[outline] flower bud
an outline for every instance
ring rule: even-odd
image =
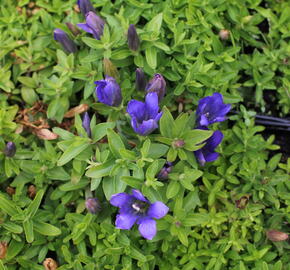
[[[66,24],[69,29],[74,36],[76,36],[80,34],[81,33],[79,29],[73,24],[69,22],[66,22]]]
[[[15,155],[16,151],[16,147],[14,143],[12,142],[8,142],[6,145],[5,150],[4,148],[4,153],[6,157],[13,157]]]
[[[5,259],[8,247],[8,246],[7,242],[1,241],[0,244],[0,259]]]
[[[68,36],[63,30],[59,29],[55,29],[54,32],[54,39],[60,43],[62,44],[63,49],[69,53],[75,53],[77,50],[77,48],[75,44]]]
[[[109,59],[105,58],[103,60],[104,71],[105,75],[106,75],[110,76],[114,78],[118,78],[119,76],[117,68],[115,66]]]
[[[90,121],[91,121],[88,113],[86,112],[85,112],[82,123],[82,126],[85,130],[89,138],[90,136],[91,138],[91,134]]]
[[[142,69],[141,68],[137,68],[136,71],[136,79],[135,83],[136,89],[140,91],[144,91],[146,86],[147,82],[145,75]]]
[[[225,29],[221,29],[223,30],[220,30],[219,35],[220,39],[223,40],[227,40],[228,39],[230,34],[229,30]]]
[[[162,75],[160,74],[155,74],[153,78],[153,79],[150,80],[145,89],[145,90],[147,93],[152,92],[156,92],[158,96],[158,101],[160,102],[164,96],[165,94],[166,83]]]
[[[87,198],[85,204],[86,208],[90,213],[95,214],[101,211],[101,206],[99,200],[96,198]]]
[[[56,270],[58,266],[55,260],[51,258],[46,258],[43,263],[43,265],[45,269],[46,270]]]
[[[128,45],[129,49],[134,50],[132,51],[136,51],[138,50],[140,41],[135,27],[134,24],[130,24],[130,26],[129,26],[127,35],[128,41]]]
[[[275,230],[270,230],[266,232],[267,238],[272,241],[274,242],[283,241],[288,239],[288,234],[286,233]]]
[[[106,76],[104,80],[100,80],[95,82],[96,86],[97,84],[96,90],[96,94],[100,102],[105,104],[109,106],[113,106],[116,107],[120,105],[122,101],[122,98],[120,86],[118,84],[115,79],[109,76]]]
[[[159,178],[157,179],[164,180],[168,179],[168,175],[172,170],[173,164],[170,162],[166,162],[164,166],[160,171],[157,177]]]
[[[89,11],[95,12],[95,10],[90,1],[88,0],[78,0],[77,3],[81,12],[85,17],[86,15]]]
[[[174,148],[182,148],[184,146],[185,142],[182,140],[176,140],[175,142],[174,140],[172,144]]]

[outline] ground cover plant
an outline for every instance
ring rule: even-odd
[[[289,150],[290,74],[289,70],[290,6],[289,1],[233,0],[186,1],[182,0],[116,0],[66,1],[56,0],[14,1],[3,0],[0,7],[0,188],[0,269],[143,269],[193,269],[276,270],[289,269],[289,180],[290,167]]]

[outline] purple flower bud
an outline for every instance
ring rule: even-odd
[[[147,93],[151,92],[155,92],[157,93],[159,102],[162,100],[165,94],[166,88],[166,83],[162,75],[160,74],[155,74],[153,78],[153,79],[150,80],[145,89],[145,90]]]
[[[117,83],[115,79],[109,76],[106,76],[104,80],[100,80],[95,82],[96,86],[97,84],[96,90],[96,94],[100,102],[110,106],[112,106],[116,107],[120,105],[122,101],[122,98],[120,86]]]
[[[136,79],[135,83],[136,89],[140,91],[144,91],[146,86],[147,82],[145,75],[142,69],[141,68],[137,68],[136,71]]]
[[[91,139],[91,133],[90,122],[90,118],[88,113],[86,112],[85,112],[82,123],[82,126],[85,130],[89,138],[90,137]]]
[[[78,0],[77,3],[81,12],[85,17],[86,15],[89,11],[95,12],[95,10],[90,1],[88,0]]]
[[[102,34],[103,34],[103,30],[105,22],[97,15],[94,12],[90,11],[86,14],[86,23],[81,23],[76,25],[88,33],[92,34],[94,37],[95,38],[99,40]]]
[[[95,214],[101,211],[101,206],[99,200],[96,198],[87,198],[85,204],[87,209],[90,213]]]
[[[76,36],[80,34],[80,30],[73,24],[69,22],[67,22],[65,23],[73,35]]]
[[[160,171],[158,174],[158,179],[163,180],[164,180],[168,179],[168,175],[172,170],[173,164],[170,162],[166,162],[164,166]]]
[[[131,50],[136,51],[138,50],[140,41],[137,33],[134,24],[130,24],[130,26],[129,26],[127,35],[128,41],[128,46]]]
[[[57,28],[57,29],[54,30],[54,39],[57,41],[62,44],[63,49],[69,53],[75,53],[77,50],[77,48],[75,44],[68,36],[63,30]]]
[[[13,157],[15,155],[16,151],[16,147],[14,143],[12,142],[8,142],[6,145],[5,150],[4,148],[4,153],[6,157]]]
[[[270,230],[266,232],[267,238],[272,241],[275,242],[284,241],[288,239],[288,234],[280,231],[274,230]]]
[[[184,140],[180,139],[180,140],[173,141],[172,145],[173,145],[174,148],[182,148],[183,147],[185,143]]]

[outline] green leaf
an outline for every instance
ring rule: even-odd
[[[188,246],[188,237],[184,229],[183,228],[179,228],[177,231],[177,234],[178,238],[180,241],[184,246]]]
[[[164,107],[163,110],[163,114],[160,120],[160,131],[163,136],[169,138],[173,138],[172,135],[173,137],[172,131],[175,127],[174,119],[173,118],[170,112],[167,108],[168,107]]]
[[[109,175],[110,172],[112,168],[115,163],[115,161],[114,160],[110,160],[102,164],[98,165],[95,166],[91,168],[86,172],[86,176],[88,177],[95,178],[100,178]]]
[[[92,137],[94,141],[98,141],[103,138],[107,134],[107,130],[110,128],[111,129],[115,127],[115,122],[105,122],[107,123],[102,123],[95,125],[92,129]]]
[[[50,224],[44,222],[38,221],[34,221],[33,225],[34,229],[34,230],[43,235],[50,236],[56,236],[61,234],[61,230],[58,228]]]
[[[145,54],[146,60],[148,64],[151,68],[155,70],[157,66],[157,51],[155,47],[152,46],[150,47],[145,50]]]
[[[23,226],[26,238],[26,240],[28,243],[32,243],[34,241],[33,224],[32,220],[28,219],[23,221]]]
[[[20,213],[19,209],[17,208],[14,202],[5,198],[4,195],[0,194],[0,207],[2,210],[2,211],[11,216],[12,216],[16,215]]]
[[[189,151],[194,151],[201,148],[202,146],[203,145],[198,145],[206,140],[213,135],[213,131],[209,130],[202,130],[196,129],[187,132],[184,134],[183,134],[182,138],[183,138],[185,143],[184,148]]]
[[[210,218],[209,214],[203,213],[196,213],[194,214],[189,214],[182,222],[183,225],[186,226],[193,226],[204,225],[210,222]]]
[[[120,158],[121,157],[119,151],[120,149],[124,149],[125,147],[123,142],[121,138],[116,132],[111,129],[107,129],[107,135],[108,139],[109,147],[112,153],[116,158]]]
[[[2,224],[0,225],[2,226],[7,230],[13,233],[19,234],[23,232],[23,228],[20,226],[14,223],[7,221],[6,221]]]
[[[180,188],[180,184],[176,181],[171,180],[168,185],[167,188],[166,193],[166,197],[169,199],[175,197],[178,193]]]
[[[62,166],[67,163],[83,151],[87,148],[90,144],[89,140],[85,138],[81,138],[77,137],[76,138],[71,145],[67,148],[58,161],[57,165],[60,166]]]
[[[34,199],[30,204],[27,209],[27,215],[31,218],[35,215],[40,205],[42,198],[44,194],[44,191],[43,190],[39,190],[36,195]]]
[[[155,32],[159,34],[162,23],[163,17],[163,13],[160,13],[158,14],[154,17],[145,25],[145,29],[149,32],[151,31]]]
[[[103,49],[103,45],[101,41],[93,38],[86,37],[82,37],[82,41],[91,48],[96,49]]]
[[[169,148],[169,146],[163,144],[151,143],[148,154],[148,157],[153,159],[157,159],[163,156],[165,156],[165,155],[167,152]]]
[[[122,175],[121,180],[131,187],[137,189],[141,189],[143,182],[143,181],[144,180],[140,179],[130,176],[123,176]]]
[[[9,244],[6,257],[7,261],[9,261],[17,255],[23,248],[25,244],[25,241],[17,241],[13,239],[12,239],[10,243]]]

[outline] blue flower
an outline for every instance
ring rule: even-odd
[[[133,189],[131,194],[123,193],[113,194],[109,202],[113,205],[120,208],[119,213],[116,218],[115,224],[117,228],[127,230],[131,229],[134,224],[135,223],[139,225],[138,229],[141,235],[148,240],[152,240],[155,235],[157,231],[155,219],[159,219],[165,216],[169,210],[169,209],[163,202],[159,201],[152,203],[144,197],[142,193],[139,190]]]
[[[162,111],[158,113],[159,109],[158,102],[158,98],[157,93],[154,92],[146,94],[145,103],[135,100],[131,100],[128,104],[127,111],[131,117],[131,125],[135,132],[143,136],[147,135],[154,131],[158,126],[158,122],[162,115]]]
[[[157,73],[158,74],[155,74],[153,78],[149,81],[145,89],[145,90],[147,93],[156,92],[158,95],[159,102],[162,100],[165,94],[166,88],[166,82],[163,77],[162,75]]]
[[[232,105],[228,104],[224,104],[223,101],[223,96],[219,93],[215,93],[211,96],[210,96],[203,98],[199,101],[198,107],[196,112],[197,124],[198,127],[207,127],[207,126],[216,122],[220,122],[226,120],[226,115],[230,110]]]
[[[89,138],[90,136],[91,138],[91,134],[90,121],[91,121],[88,113],[86,112],[85,112],[82,122],[82,126],[85,130]]]
[[[206,162],[208,162],[215,161],[219,156],[219,154],[215,152],[216,147],[220,144],[223,138],[223,135],[221,131],[215,131],[211,137],[205,141],[205,145],[200,149],[194,152],[194,153],[200,164],[200,165],[204,166]]]
[[[78,0],[77,3],[81,12],[85,17],[86,15],[89,11],[95,12],[95,10],[92,5],[90,1],[88,0]]]
[[[81,23],[76,25],[88,33],[92,34],[94,37],[95,38],[99,40],[102,34],[103,34],[103,30],[105,22],[97,15],[94,12],[90,11],[86,14],[86,23]]]
[[[63,49],[69,53],[75,53],[77,50],[77,46],[75,44],[63,30],[57,28],[57,29],[54,30],[54,40],[58,41],[62,45]]]
[[[96,94],[100,102],[110,106],[115,106],[115,107],[120,105],[122,101],[122,98],[120,86],[119,86],[114,78],[109,76],[106,76],[104,80],[100,80],[95,82],[96,86],[97,84],[96,90]]]

